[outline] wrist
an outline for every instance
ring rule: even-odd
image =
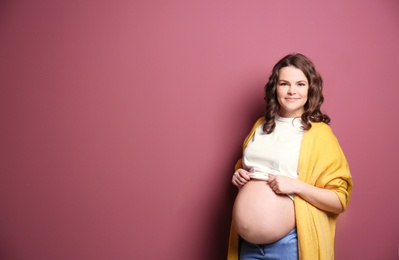
[[[300,196],[303,194],[304,190],[305,188],[306,190],[306,185],[307,185],[306,183],[299,180],[297,180],[297,183],[295,193],[296,194]]]

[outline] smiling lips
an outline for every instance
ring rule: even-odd
[[[290,102],[296,101],[300,99],[298,98],[286,98],[284,99]]]

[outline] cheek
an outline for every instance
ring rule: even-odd
[[[276,93],[277,91],[276,95],[277,93],[277,98],[280,99],[284,98],[284,94],[282,90],[280,89],[282,88],[277,88]]]

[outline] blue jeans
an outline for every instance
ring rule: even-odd
[[[294,228],[285,236],[279,240],[270,244],[253,244],[244,240],[245,239],[240,239],[240,260],[298,260],[298,245],[296,228]]]

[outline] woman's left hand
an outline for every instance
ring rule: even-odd
[[[292,194],[296,193],[299,183],[298,184],[299,181],[295,179],[285,176],[278,175],[268,174],[268,180],[267,182],[272,189],[276,194]]]
[[[306,183],[302,181],[285,176],[268,174],[269,178],[267,182],[273,191],[277,194],[295,194],[299,196],[306,201],[319,209],[337,214],[340,214],[343,210],[342,205],[336,193],[332,190],[325,188],[320,188]]]

